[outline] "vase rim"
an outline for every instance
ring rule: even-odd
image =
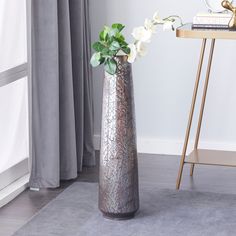
[[[114,59],[118,61],[125,62],[129,61],[128,60],[128,56],[126,55],[116,55],[115,57],[114,55]]]
[[[125,57],[123,58],[128,58],[128,56],[126,55],[115,55],[114,57],[120,58]]]

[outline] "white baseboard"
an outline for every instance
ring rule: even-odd
[[[0,171],[0,191],[15,181],[23,176],[27,175],[29,172],[29,158],[26,158],[4,171]]]
[[[164,140],[152,138],[144,137],[137,137],[137,148],[139,153],[155,154],[172,155],[181,155],[183,145],[183,141],[175,140]],[[227,150],[232,151],[236,151],[236,144],[230,143],[222,143],[211,141],[205,141],[199,143],[199,147],[205,149]],[[94,135],[94,140],[95,148],[96,150],[100,150],[100,135]],[[187,151],[191,151],[194,145],[194,141],[190,141],[189,146],[189,150]]]
[[[29,178],[29,174],[28,174],[24,176],[15,181],[0,191],[0,208],[8,203],[12,200],[22,192],[28,187]]]

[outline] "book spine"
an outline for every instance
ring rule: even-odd
[[[216,18],[210,17],[212,18],[206,17],[194,17],[193,22],[195,24],[202,24],[217,25],[228,25],[228,24],[230,20],[230,18]]]
[[[207,29],[228,29],[228,25],[222,25],[212,24],[214,25],[210,24],[192,24],[192,28]]]
[[[231,18],[232,16],[232,14],[225,14],[219,13],[221,14],[214,14],[211,13],[207,14],[197,14],[196,17],[200,17],[207,18],[205,17],[210,18]]]

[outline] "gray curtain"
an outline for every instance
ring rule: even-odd
[[[95,164],[95,159],[93,141],[93,117],[92,88],[91,71],[89,63],[90,53],[90,30],[88,10],[88,0],[33,0],[32,3],[32,171],[31,175],[30,186],[38,188],[47,187],[59,187],[61,179],[66,180],[76,178],[79,172],[82,171],[82,165],[91,166]]]

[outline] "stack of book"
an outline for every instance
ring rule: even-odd
[[[228,24],[232,16],[232,14],[228,13],[199,13],[193,18],[193,22],[192,27],[195,28],[218,29],[226,29],[228,28]]]

